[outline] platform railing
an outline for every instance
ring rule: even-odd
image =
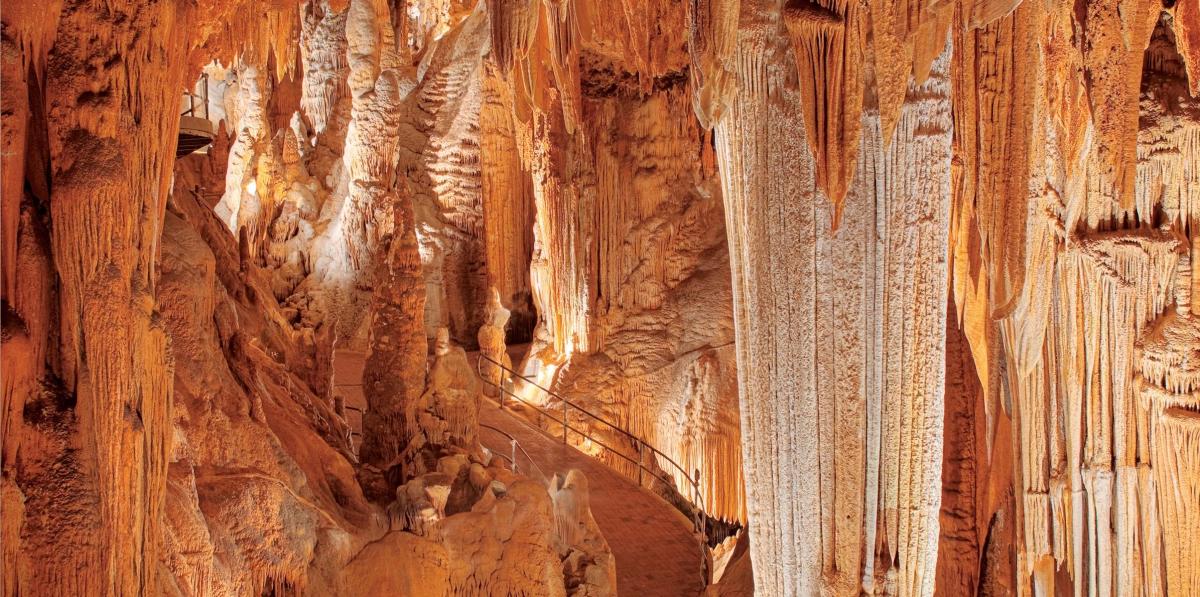
[[[509,462],[512,470],[515,473],[528,475],[521,467],[518,460],[518,454],[523,455],[537,473],[541,481],[545,482],[548,478],[542,470],[524,448],[517,439],[508,433],[496,427],[483,423],[479,423],[480,428],[484,428],[499,434],[507,439],[509,442],[510,453],[508,454],[498,451],[489,449],[494,454]]]
[[[515,437],[499,428],[481,422],[478,427],[487,429],[504,437],[509,443],[509,453],[505,453],[486,446],[490,452],[508,462],[513,472],[524,474],[523,468],[519,462],[517,454],[521,454],[537,473],[541,481],[546,481],[548,478],[536,462]],[[366,409],[353,405],[343,404],[342,408],[347,411],[354,411],[359,413],[360,418],[365,415]],[[362,432],[351,430],[351,439],[362,437]],[[339,387],[348,386],[361,387],[362,384],[338,384]]]
[[[188,109],[182,112],[181,116],[191,116],[199,118],[208,119],[209,115],[208,105],[209,103],[209,93],[208,78],[207,74],[202,74],[201,78],[202,88],[202,92],[198,94],[193,91],[184,91],[183,95],[188,104]],[[197,104],[203,107],[203,114],[199,114],[197,110]]]
[[[481,353],[476,360],[476,373],[483,382],[498,389],[500,393],[499,407],[505,409],[505,396],[513,398],[552,420],[556,420],[562,424],[564,444],[569,445],[568,432],[574,432],[611,453],[637,466],[639,486],[644,486],[644,475],[648,474],[668,487],[675,487],[674,480],[646,466],[645,454],[649,453],[652,458],[660,458],[681,474],[691,487],[692,503],[691,519],[701,547],[701,564],[705,586],[710,582],[709,571],[706,510],[699,484],[699,470],[691,475],[669,456],[644,440],[541,385],[529,378]],[[637,460],[610,446],[586,431],[570,425],[569,414],[572,409],[606,426],[631,441],[637,453]],[[507,382],[513,378],[519,379],[558,399],[562,405],[562,416],[559,420],[547,409],[531,402],[514,393]],[[491,425],[480,423],[480,427],[493,431],[507,438],[510,443],[510,455],[495,451],[491,451],[510,463],[514,472],[520,472],[517,462],[517,453],[523,454],[544,481],[549,479],[535,461],[513,436]],[[506,373],[509,377],[498,385],[489,381],[482,371],[482,364],[485,360]],[[357,410],[362,416],[366,409],[345,405],[346,410]],[[338,386],[360,386],[363,384],[338,384]],[[360,437],[362,433],[352,432]]]
[[[664,462],[677,471],[687,480],[691,490],[692,518],[695,529],[704,538],[706,530],[705,509],[699,481],[699,470],[691,475],[669,456],[641,438],[541,385],[507,366],[480,352],[476,365],[481,381],[500,390],[500,408],[504,409],[505,396],[510,397],[522,403],[561,425],[563,430],[562,441],[569,445],[568,434],[573,432],[637,467],[639,487],[644,484],[646,473],[670,487],[674,487],[674,480],[647,466],[646,455],[650,456],[658,465]],[[518,395],[503,381],[499,384],[493,383],[483,373],[482,368],[485,361],[498,368],[513,378],[520,379],[559,401],[561,408],[560,414],[556,415],[547,408],[529,401]],[[576,428],[570,424],[570,411],[575,411],[613,430],[616,434],[629,440],[637,454],[636,459],[610,446],[584,429]]]

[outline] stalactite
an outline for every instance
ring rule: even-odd
[[[689,0],[687,4],[688,49],[690,60],[689,76],[692,84],[694,110],[701,125],[706,129],[711,129],[723,115],[732,90],[733,74],[726,66],[735,48],[740,7],[740,1]]]
[[[533,319],[528,272],[533,246],[532,225],[533,203],[530,173],[523,167],[517,146],[517,134],[512,119],[510,106],[513,100],[511,84],[504,80],[490,63],[485,63],[487,73],[483,82],[483,97],[479,115],[480,141],[480,169],[482,189],[483,233],[488,283],[499,291],[505,304],[514,312],[518,322]]]
[[[39,143],[30,143],[31,137],[35,140],[45,134],[40,121],[40,81],[44,80],[47,58],[63,2],[54,1],[37,5],[10,6],[1,19],[4,29],[0,67],[0,82],[6,90],[0,104],[4,108],[0,114],[0,148],[6,158],[0,168],[0,211],[3,215],[3,248],[0,252],[4,273],[2,289],[6,298],[16,291],[18,229],[27,171],[38,172],[45,169],[42,165],[46,149]],[[33,179],[30,183],[36,194],[46,199],[48,181]]]
[[[1083,54],[1089,101],[1096,131],[1096,151],[1098,172],[1110,198],[1126,209],[1133,205],[1135,198],[1137,116],[1138,104],[1136,98],[1142,76],[1142,56],[1159,15],[1154,3],[1122,0],[1113,2],[1088,2],[1082,17],[1083,37]]]
[[[355,271],[368,271],[376,262],[374,256],[381,240],[391,234],[392,198],[383,191],[389,183],[395,168],[395,147],[399,121],[396,111],[409,83],[405,74],[396,68],[391,30],[379,24],[386,17],[375,4],[366,0],[351,1],[346,20],[347,46],[349,69],[348,84],[352,99],[351,124],[347,137],[344,159],[349,180],[349,190],[343,209],[342,233],[347,251],[348,266]]]
[[[1175,6],[1173,23],[1179,51],[1184,60],[1190,83],[1189,89],[1193,97],[1200,94],[1200,8],[1193,3],[1177,2]]]
[[[536,207],[534,252],[531,279],[535,304],[556,353],[564,356],[576,351],[588,352],[593,349],[591,335],[593,326],[588,315],[596,289],[588,283],[594,276],[594,254],[585,248],[584,240],[593,234],[591,217],[594,196],[588,181],[594,176],[588,163],[569,159],[574,146],[583,141],[568,133],[561,106],[556,101],[545,111],[537,109],[534,121],[534,202]]]
[[[806,97],[805,114],[813,154],[817,164],[817,182],[834,207],[831,227],[836,228],[840,220],[843,203],[852,177],[855,161],[852,157],[857,150],[861,116],[863,83],[861,69],[863,56],[866,13],[864,6],[851,2],[828,1],[824,4],[802,0],[793,0],[785,5],[783,15],[794,45],[802,93]]]
[[[958,326],[957,319],[952,316],[947,319],[946,368],[946,388],[942,482],[942,497],[935,595],[964,595],[976,592],[981,574],[979,556],[986,528],[988,504],[987,491],[990,479],[989,455],[985,453],[984,419],[982,409],[984,394],[974,366],[966,335]]]
[[[260,65],[244,64],[236,70],[235,139],[230,151],[230,161],[226,171],[225,192],[215,211],[236,236],[242,228],[256,226],[265,208],[263,198],[260,194],[256,173],[258,160],[265,151],[270,133],[266,110],[271,90],[270,83]],[[263,188],[261,194],[266,196],[270,188]]]
[[[1173,407],[1163,410],[1156,434],[1158,445],[1155,456],[1161,470],[1158,498],[1162,515],[1162,528],[1170,531],[1164,533],[1167,576],[1166,581],[1167,594],[1188,594],[1196,591],[1200,585],[1198,551],[1187,539],[1200,532],[1200,491],[1196,480],[1200,472],[1196,467],[1200,454],[1196,452],[1200,444],[1200,419],[1193,408]]]
[[[581,28],[577,18],[579,4],[586,4],[587,0],[549,0],[543,4],[543,26],[546,32],[546,46],[539,48],[539,57],[550,65],[554,80],[554,87],[558,92],[567,134],[574,134],[581,117],[581,106],[582,92],[580,86],[579,59]]]
[[[1160,208],[1168,220],[1179,226],[1191,226],[1200,216],[1200,102],[1187,95],[1188,78],[1183,58],[1177,50],[1181,38],[1170,29],[1175,20],[1165,13],[1152,36],[1145,54],[1144,73],[1140,104],[1140,123],[1137,142],[1136,211],[1144,219]]]
[[[1023,284],[1026,218],[1025,187],[1029,172],[1029,146],[1033,132],[1033,84],[1035,35],[1041,21],[1041,7],[1030,4],[980,29],[965,31],[960,37],[963,43],[956,55],[956,74],[964,92],[956,97],[956,111],[974,124],[955,136],[959,138],[957,154],[964,162],[963,201],[970,201],[978,232],[990,293],[989,302],[999,309],[1007,309]]]
[[[515,60],[522,59],[527,55],[532,44],[534,32],[537,26],[540,3],[533,0],[488,0],[487,5],[490,22],[493,53],[501,73],[506,75],[511,72]]]
[[[881,0],[868,0],[872,35],[872,51],[875,66],[876,90],[881,118],[883,139],[890,143],[901,111],[910,77],[923,82],[934,61],[941,53],[949,24],[953,17],[953,5],[949,3],[926,2],[926,0],[907,0],[900,2]]]
[[[346,11],[334,11],[327,0],[309,0],[304,6],[302,13],[303,20],[300,35],[300,58],[304,66],[303,81],[303,94],[300,107],[311,124],[315,135],[321,135],[326,129],[338,100],[349,92],[346,82],[346,59],[347,48],[344,34]]]

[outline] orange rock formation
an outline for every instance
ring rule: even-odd
[[[480,426],[480,413],[500,399],[568,447],[586,452],[656,495],[707,555],[679,574],[706,582],[705,595],[1200,595],[1200,276],[1193,276],[1200,222],[1200,3],[1195,0],[316,0],[9,0],[0,12],[0,287],[3,311],[0,423],[0,592],[4,595],[612,595],[656,556],[648,537],[646,563],[617,563],[600,509],[608,489],[575,470],[540,471],[535,457]],[[212,145],[176,160],[184,92],[189,115],[213,126]],[[362,372],[334,370],[333,353],[361,356]]]

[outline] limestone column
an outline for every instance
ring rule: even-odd
[[[140,595],[157,593],[158,541],[171,429],[170,410],[171,373],[165,333],[154,312],[158,243],[174,161],[189,14],[178,3],[163,0],[81,1],[66,2],[47,64],[45,90],[51,170],[50,218],[53,262],[58,274],[61,390],[76,404],[56,490],[34,496],[26,503],[27,520],[39,520],[36,540],[26,544],[32,552],[28,594],[79,595]]]
[[[944,35],[929,61],[927,77],[907,79],[893,112],[883,113],[874,72],[868,62],[858,155],[839,228],[832,230],[838,208],[818,185],[817,166],[809,145],[805,107],[815,100],[801,84],[777,4],[743,1],[732,55],[703,73],[709,81],[719,80],[721,67],[736,81],[736,92],[701,105],[723,109],[715,126],[718,168],[721,173],[733,284],[744,466],[756,593],[775,595],[890,593],[902,595],[932,595],[935,574],[941,483],[952,120],[949,78],[950,49]],[[821,137],[855,138],[829,129]],[[719,30],[692,34],[720,40]],[[911,50],[914,68],[923,52]]]

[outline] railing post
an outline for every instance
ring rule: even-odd
[[[568,444],[568,404],[565,400],[561,400],[563,407],[562,411],[563,417],[563,443]]]
[[[639,488],[643,486],[643,473],[644,469],[643,465],[644,457],[643,459],[644,448],[644,444],[639,439],[638,444],[638,478]]]

